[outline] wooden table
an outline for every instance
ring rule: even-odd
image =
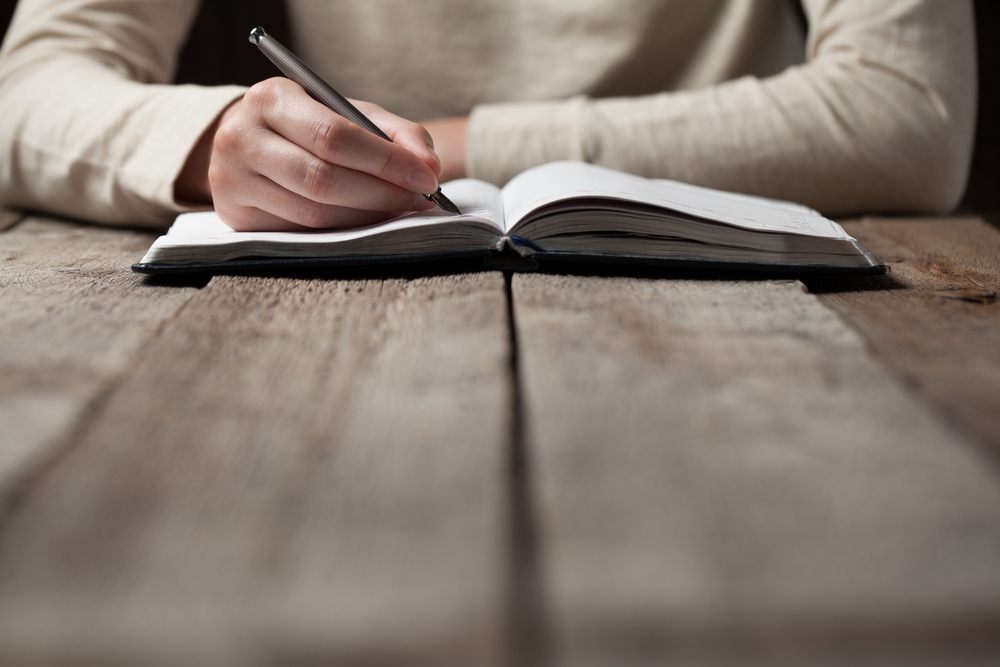
[[[216,277],[204,284],[162,284],[130,272],[154,235],[3,213],[0,224],[0,331],[0,664],[287,665],[749,665],[1000,664],[1000,231],[975,218],[859,220],[845,226],[893,270],[878,279],[798,281],[668,273],[621,276],[479,273],[314,278]]]

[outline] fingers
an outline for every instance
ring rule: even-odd
[[[435,206],[421,195],[435,192],[440,165],[425,129],[373,106],[359,103],[388,134],[400,140],[394,143],[371,134],[313,100],[295,83],[278,77],[256,85],[222,117],[214,136],[209,176],[213,201],[221,218],[237,230],[322,228],[369,224],[412,210],[427,210]]]
[[[425,210],[427,199],[422,195],[380,179],[370,174],[327,162],[280,136],[272,133],[265,136],[247,151],[251,162],[256,165],[258,173],[291,192],[318,203],[375,211]]]
[[[216,203],[216,211],[224,221],[237,231],[261,231],[265,230],[286,231],[358,226],[377,223],[413,210],[427,210],[434,207],[433,203],[419,195],[408,194],[419,199],[411,206],[382,210],[361,209],[337,204],[323,204],[289,191],[265,176],[253,175],[244,179],[242,188],[233,190],[232,195]]]
[[[442,162],[436,150],[434,139],[427,129],[420,124],[412,122],[390,113],[378,105],[361,101],[351,100],[353,104],[387,134],[396,144],[401,146],[420,158],[433,170],[436,175],[441,176]]]
[[[260,109],[263,122],[275,132],[327,162],[370,175],[413,192],[430,194],[437,190],[437,171],[410,149],[414,146],[424,156],[430,157],[429,134],[426,141],[418,140],[421,131],[409,126],[420,127],[384,111],[376,112],[373,105],[363,105],[379,119],[373,119],[395,142],[388,142],[347,120],[306,95],[298,85],[290,81],[278,79],[271,87],[260,91]],[[258,93],[252,88],[248,95],[252,104],[257,103]],[[399,136],[407,145],[396,143],[394,135]]]
[[[236,231],[300,231],[304,229],[323,229],[374,224],[405,213],[401,210],[387,212],[352,209],[347,207],[322,205],[300,196],[290,195],[282,188],[263,176],[257,176],[250,184],[253,195],[241,203],[237,200],[229,200],[221,210],[217,207],[220,217]]]

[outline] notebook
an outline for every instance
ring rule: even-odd
[[[233,232],[213,211],[180,214],[165,236],[158,238],[133,271],[152,274],[195,272],[222,273],[264,269],[335,267],[339,265],[404,262],[481,256],[488,265],[501,268],[534,269],[565,262],[637,263],[722,269],[858,275],[883,274],[887,268],[836,223],[803,205],[705,188],[663,179],[649,179],[586,163],[566,161],[537,166],[518,175],[501,188],[473,179],[450,181],[442,189],[463,213],[456,215],[437,210],[411,213],[382,223],[359,228],[294,232]]]

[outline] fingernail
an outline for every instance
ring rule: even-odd
[[[424,170],[415,169],[410,172],[407,178],[407,183],[411,190],[425,194],[431,194],[437,191],[438,185],[437,180],[430,174]]]

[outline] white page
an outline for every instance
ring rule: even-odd
[[[664,207],[690,215],[757,231],[790,233],[841,239],[851,239],[840,226],[807,207],[792,203],[708,189],[672,181],[647,179],[582,162],[555,162],[530,169],[518,175],[504,187],[502,193],[508,233],[521,219],[542,206],[577,197],[618,199]]]
[[[188,213],[178,216],[166,235],[158,238],[142,263],[159,249],[192,246],[217,246],[249,241],[262,241],[270,243],[303,245],[336,243],[419,227],[440,225],[463,221],[484,223],[494,228],[499,236],[504,233],[502,204],[499,189],[490,184],[472,179],[461,179],[446,184],[447,195],[462,211],[464,215],[455,215],[436,208],[426,212],[411,213],[383,223],[357,228],[320,231],[284,232],[237,232],[228,227],[213,211]]]

